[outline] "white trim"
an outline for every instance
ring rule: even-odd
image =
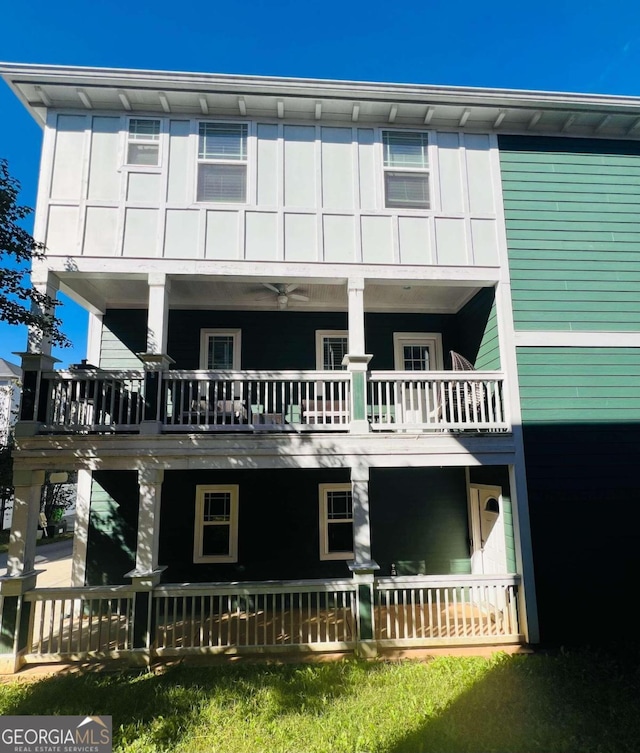
[[[430,360],[432,361],[430,370],[443,370],[443,356],[442,337],[440,333],[406,332],[393,332],[394,356],[394,368],[398,371],[405,371],[403,354],[402,349],[405,344],[422,345],[427,345],[430,352]]]
[[[238,531],[239,485],[198,485],[196,489],[194,535],[194,552],[193,559],[194,563],[227,563],[238,562]],[[203,519],[205,494],[209,492],[227,492],[230,497],[230,507],[229,520],[221,523],[205,523]],[[202,551],[203,545],[203,536],[205,525],[219,525],[229,526],[229,550],[227,555],[204,555]]]
[[[331,560],[350,560],[354,559],[354,554],[353,549],[349,551],[335,552],[329,552],[328,532],[329,528],[328,513],[328,502],[327,493],[333,491],[349,492],[352,496],[352,506],[353,504],[353,497],[352,484],[348,482],[346,483],[327,483],[319,484],[319,531],[320,549],[319,558],[324,561]],[[345,519],[339,523],[333,520],[331,524],[336,524],[351,522],[352,530],[354,525],[353,512],[353,506],[351,519]]]
[[[211,336],[231,336],[233,339],[233,364],[232,369],[237,371],[241,369],[241,329],[228,329],[206,328],[200,330],[200,348],[199,369],[209,370],[207,361],[208,349],[208,341]]]
[[[347,354],[349,351],[349,335],[348,330],[316,330],[316,370],[321,371],[325,370],[324,367],[324,355],[323,348],[325,338],[334,337],[343,337],[347,339]]]
[[[640,348],[640,332],[588,331],[577,332],[573,331],[522,331],[514,333],[514,342],[517,347],[596,347],[600,348],[629,347]]]

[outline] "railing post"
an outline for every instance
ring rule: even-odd
[[[140,434],[157,434],[161,433],[165,418],[165,402],[163,398],[161,385],[163,372],[167,370],[174,361],[168,355],[156,353],[138,353],[137,355],[144,363],[145,372],[143,416],[140,426]]]
[[[131,578],[134,591],[133,600],[133,620],[132,633],[133,663],[147,666],[151,663],[152,655],[152,648],[155,637],[155,621],[153,599],[153,590],[159,584],[163,571],[167,568],[161,567],[153,572],[146,574],[140,574],[135,571],[130,572],[126,576]]]
[[[47,394],[47,384],[42,378],[42,371],[52,371],[55,364],[60,360],[49,355],[38,353],[21,352],[15,354],[21,356],[22,380],[22,391],[19,418],[15,428],[15,436],[32,436],[38,433],[40,425],[46,422]]]
[[[373,355],[362,355],[348,354],[344,356],[343,363],[351,374],[351,414],[350,433],[368,433],[370,429],[367,413],[367,385],[366,381],[368,364]]]
[[[377,642],[375,638],[375,612],[374,587],[375,583],[374,572],[380,567],[375,563],[354,563],[348,565],[353,574],[356,587],[356,654],[363,658],[371,658],[377,655]]]

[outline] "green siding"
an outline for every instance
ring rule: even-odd
[[[136,547],[139,498],[137,476],[137,471],[95,471],[92,482],[87,553],[86,585],[108,585],[130,583],[124,575],[134,568]]]
[[[637,143],[600,140],[504,136],[499,138],[500,155],[515,328],[519,330],[632,331],[640,329],[640,150]]]
[[[640,349],[628,348],[539,348],[518,348],[517,355],[523,424],[538,423],[572,424],[578,422],[599,423],[609,423],[613,421],[624,423],[640,421]]]
[[[146,351],[147,310],[115,310],[107,310],[104,316],[102,330],[100,364],[101,368],[124,369],[138,369],[142,367],[142,363],[135,354]]]

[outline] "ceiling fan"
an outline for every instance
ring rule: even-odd
[[[309,296],[302,294],[293,292],[300,286],[296,284],[286,284],[278,283],[274,284],[268,283],[261,283],[264,287],[276,294],[276,298],[278,309],[282,310],[286,309],[290,298],[294,300],[305,301],[309,301]]]

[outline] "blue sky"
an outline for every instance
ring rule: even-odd
[[[640,95],[640,4],[629,0],[538,0],[537,4],[500,0],[489,4],[433,0],[397,5],[388,2],[275,0],[271,2],[217,3],[189,6],[163,0],[130,2],[119,0],[32,0],[27,3],[3,3],[1,59],[13,62],[192,71],[581,92]],[[0,155],[8,159],[12,174],[22,182],[21,203],[34,206],[41,132],[4,84],[0,84]],[[56,353],[64,365],[84,358],[86,318],[76,305],[66,303],[59,312],[75,348]],[[24,350],[26,331],[0,323],[0,357],[18,361],[11,351]]]

